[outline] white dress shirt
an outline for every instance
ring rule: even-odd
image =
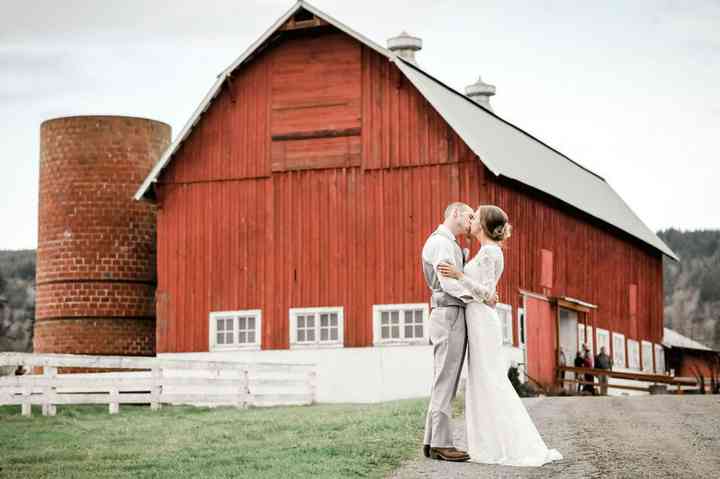
[[[453,233],[443,223],[437,227],[436,233],[429,238],[423,247],[422,256],[423,261],[433,266],[435,273],[435,278],[439,283],[441,289],[448,294],[461,300],[466,303],[473,302],[474,298],[467,288],[456,279],[444,276],[438,271],[438,265],[442,262],[452,265],[462,272],[464,264],[464,254]]]

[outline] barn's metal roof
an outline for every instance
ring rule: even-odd
[[[668,328],[664,328],[664,333],[662,342],[663,346],[671,348],[674,347],[707,351],[713,351],[712,349],[673,330]]]
[[[282,16],[236,60],[218,76],[217,80],[175,140],[163,154],[135,194],[135,200],[144,199],[164,168],[219,92],[223,82],[275,33],[277,29],[301,8],[309,11],[392,61],[494,174],[518,181],[550,195],[628,233],[653,247],[674,260],[679,260],[672,251],[628,206],[604,179],[515,126],[429,75],[417,66],[409,63],[308,3],[300,0]]]
[[[401,59],[395,64],[494,174],[512,179],[542,191],[622,230],[654,247],[673,259],[678,259],[670,248],[649,228],[638,217],[604,179],[581,166],[537,139],[430,76],[412,64]]]

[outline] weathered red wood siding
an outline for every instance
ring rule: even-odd
[[[590,325],[624,334],[627,339],[643,339],[657,343],[661,343],[663,331],[663,319],[662,260],[660,254],[615,228],[601,223],[540,193],[533,192],[510,181],[487,174],[488,181],[481,203],[495,203],[507,212],[514,226],[513,235],[506,243],[506,272],[501,280],[501,290],[507,295],[521,288],[558,297],[567,296],[598,305],[598,309],[590,314]],[[542,270],[542,250],[552,251],[552,287],[548,288],[543,285]],[[636,307],[635,320],[631,322],[630,295],[631,285],[635,285]]]
[[[158,353],[208,350],[208,313],[219,310],[263,309],[263,349],[288,348],[288,309],[292,307],[344,306],[346,347],[372,345],[372,304],[426,302],[427,294],[419,266],[419,251],[450,201],[498,204],[508,212],[516,230],[506,247],[506,271],[498,292],[515,312],[520,305],[519,288],[541,292],[541,249],[552,251],[552,293],[598,304],[595,325],[629,335],[629,284],[637,284],[637,336],[657,343],[662,335],[662,285],[660,256],[627,236],[545,196],[491,175],[463,142],[390,62],[341,33],[296,37],[268,48],[233,76],[158,182]]]

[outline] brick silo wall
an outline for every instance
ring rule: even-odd
[[[155,312],[154,299],[156,280],[155,242],[156,228],[154,205],[133,200],[133,195],[169,143],[171,130],[167,124],[147,119],[110,116],[84,116],[53,119],[42,123],[41,130],[36,315],[33,345],[35,352],[110,355],[155,355]]]

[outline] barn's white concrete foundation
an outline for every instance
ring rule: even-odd
[[[367,403],[409,398],[427,397],[430,393],[433,360],[432,347],[428,345],[415,346],[387,346],[352,348],[335,348],[288,350],[236,351],[227,351],[192,353],[166,353],[157,355],[164,358],[209,360],[226,360],[246,362],[302,363],[315,363],[317,367],[317,401],[327,403],[342,402]],[[509,347],[504,347],[505,358],[509,368],[511,361],[522,362],[522,353],[520,349]],[[467,373],[464,366],[463,376]]]

